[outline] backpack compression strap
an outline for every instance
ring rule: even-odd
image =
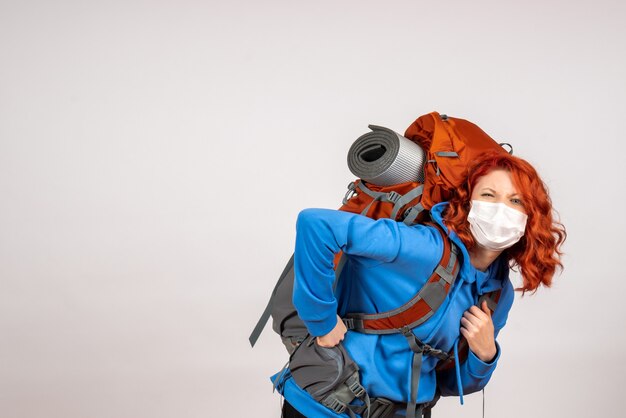
[[[394,191],[386,193],[373,191],[366,186],[362,179],[348,185],[348,191],[343,201],[344,206],[348,202],[350,194],[355,194],[357,188],[362,192],[374,199],[361,211],[361,215],[368,216],[370,209],[375,202],[388,202],[394,204],[393,209],[388,218],[397,220],[399,212],[409,203],[423,194],[424,186],[421,184],[411,190],[403,195],[401,195]],[[420,202],[406,209],[403,215],[404,219],[403,222],[408,225],[412,225],[419,214],[424,209]]]
[[[444,249],[442,257],[439,264],[427,282],[417,294],[409,301],[397,309],[375,314],[354,313],[346,315],[344,319],[347,328],[356,331],[369,334],[385,334],[402,333],[403,329],[416,327],[430,318],[441,305],[455,282],[460,266],[458,258],[458,249],[455,244],[451,242],[444,231],[439,225],[435,225],[443,239]]]

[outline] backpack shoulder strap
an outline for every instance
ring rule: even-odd
[[[502,289],[499,289],[494,291],[486,293],[480,296],[478,302],[479,308],[481,304],[482,306],[483,301],[487,301],[488,308],[489,308],[492,314],[496,309],[501,295]]]
[[[421,324],[430,318],[442,304],[453,285],[460,269],[460,263],[458,259],[459,250],[439,225],[433,224],[442,237],[444,249],[440,262],[426,283],[414,297],[402,306],[396,309],[376,314],[356,313],[347,314],[344,320],[348,329],[355,330],[359,332],[373,334],[388,334],[402,332],[402,329],[413,328]]]

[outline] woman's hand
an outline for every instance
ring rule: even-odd
[[[473,306],[465,312],[461,320],[461,327],[460,332],[467,340],[471,351],[481,360],[486,363],[491,362],[497,354],[497,350],[495,342],[494,327],[491,316],[491,312],[487,305],[487,301],[483,301],[481,308]]]
[[[335,327],[327,334],[316,338],[318,345],[324,347],[333,347],[339,344],[344,338],[347,329],[341,318],[337,314],[337,323]]]

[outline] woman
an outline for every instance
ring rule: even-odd
[[[524,282],[517,290],[534,292],[541,285],[549,287],[557,267],[562,268],[560,247],[566,236],[564,226],[553,219],[551,200],[544,184],[532,166],[522,159],[502,153],[487,153],[469,168],[467,179],[450,202],[438,204],[430,210],[433,221],[443,227],[450,239],[460,250],[460,270],[453,287],[441,306],[430,319],[413,330],[414,335],[423,342],[446,352],[451,351],[463,336],[469,345],[467,360],[450,369],[437,372],[438,358],[425,355],[420,369],[416,403],[425,405],[439,395],[461,395],[481,390],[487,383],[497,364],[501,352],[495,337],[505,324],[513,299],[513,290],[508,274],[511,267],[518,268]],[[301,318],[320,347],[333,347],[340,343],[360,368],[360,380],[370,397],[382,397],[397,403],[407,403],[411,394],[411,363],[413,354],[403,334],[374,335],[348,331],[340,317],[351,312],[384,312],[399,307],[419,291],[438,264],[443,250],[443,239],[436,227],[427,225],[408,226],[389,219],[374,220],[345,212],[320,209],[306,209],[298,216],[295,259],[294,303]],[[317,402],[286,373],[279,377],[278,387],[285,397],[284,417],[340,416]],[[334,290],[333,257],[339,250],[348,255],[348,261]],[[499,301],[493,314],[485,302],[478,305],[480,296],[496,290],[501,290]]]

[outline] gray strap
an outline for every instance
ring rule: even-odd
[[[348,405],[344,402],[334,396],[334,392],[321,401],[322,405],[323,405],[335,412],[335,413],[340,414],[344,413],[347,409]]]
[[[431,163],[435,165],[436,171],[436,176],[438,176],[440,175],[440,171],[436,160],[432,159],[434,160],[427,160],[427,163]]]
[[[488,293],[489,294],[484,294],[480,296],[479,301],[479,307],[481,307],[484,300],[488,301],[487,302],[488,308],[493,312],[497,309],[497,304],[490,294]]]
[[[436,311],[441,305],[445,299],[446,295],[446,291],[444,286],[439,281],[432,283],[428,283],[424,286],[420,292],[420,295],[425,302],[427,303],[431,310]]]
[[[387,418],[396,417],[395,411],[397,406],[393,402],[385,398],[377,397],[379,398],[365,399],[365,405],[358,406],[350,405],[350,409],[357,414],[365,417],[369,416],[371,418]],[[365,416],[363,414],[367,412]]]
[[[349,404],[356,398],[361,399],[365,405],[365,410],[369,416],[370,399],[363,386],[360,384],[358,371],[356,371],[335,389],[321,400],[322,404],[337,413],[348,413],[352,418],[354,415],[353,407]]]
[[[367,216],[368,213],[372,205],[376,202],[381,200],[384,194],[380,194],[371,201],[365,208],[361,213],[361,215],[366,216]]]
[[[441,152],[436,152],[435,155],[442,157],[459,157],[458,153],[454,152],[453,152],[439,151]]]
[[[369,395],[365,392],[364,396],[362,400],[364,401],[366,409],[366,414],[364,418],[370,418],[371,403]]]
[[[406,418],[416,418],[418,413],[417,406],[417,396],[421,372],[422,358],[422,349],[416,343],[414,335],[410,333],[412,335],[405,335],[410,346],[413,352],[412,360],[411,379],[410,397],[407,405],[406,414]],[[421,416],[421,405],[419,411]]]
[[[356,371],[351,375],[341,384],[334,390],[328,395],[336,398],[343,403],[348,404],[356,398],[362,398],[366,393],[364,387],[360,384],[358,371]]]
[[[424,185],[419,185],[419,186],[411,190],[405,194],[395,203],[394,208],[391,214],[390,218],[395,220],[397,216],[400,209],[413,200],[418,197],[423,193]]]
[[[357,186],[372,198],[374,199],[362,210],[361,215],[366,217],[372,205],[376,202],[389,202],[394,203],[394,207],[389,218],[395,220],[401,208],[405,206],[408,203],[420,196],[423,192],[423,185],[418,186],[407,193],[403,195],[401,195],[394,191],[388,193],[374,192],[361,183]],[[409,221],[412,223],[423,208],[419,202],[415,207],[419,210],[413,215],[414,217]]]
[[[382,202],[391,202],[395,204],[400,198],[401,200],[401,195],[394,191],[387,193],[380,193],[375,197],[373,199],[360,214],[366,217],[371,207],[374,203],[379,201]]]
[[[401,332],[406,338],[413,353],[411,376],[411,388],[409,401],[407,405],[406,416],[408,418],[417,418],[422,416],[423,408],[423,404],[417,405],[417,400],[423,355],[431,355],[442,360],[446,360],[450,358],[450,354],[441,350],[436,349],[426,344],[422,343],[408,327],[404,327]]]
[[[389,202],[394,203],[394,211],[392,217],[390,218],[395,219],[395,215],[397,212],[396,208],[401,200],[403,199],[403,196],[394,191],[387,193],[379,192],[375,192],[371,190],[370,190],[363,181],[359,182],[357,187],[373,199],[366,207],[361,213],[361,215],[366,216],[370,209],[373,204],[378,201],[383,202]],[[421,190],[416,196],[410,199],[407,202],[412,200],[421,194]],[[402,206],[407,203],[402,203],[401,206]],[[412,193],[415,189],[414,190],[408,193]]]
[[[360,181],[357,186],[359,189],[371,197],[374,198],[385,195],[385,193],[381,192],[375,192],[371,190],[365,185],[363,181]]]
[[[454,277],[451,272],[450,272],[446,269],[445,269],[440,265],[436,268],[435,272],[448,283],[452,283],[454,279]]]
[[[417,402],[417,393],[419,385],[419,381],[420,377],[422,360],[422,353],[413,353],[412,367],[411,376],[411,388],[410,399],[407,405],[406,414],[406,418],[416,418],[418,413]],[[418,410],[421,417],[421,405]]]
[[[293,253],[285,267],[278,280],[273,290],[269,301],[264,311],[258,321],[249,338],[250,343],[252,347],[254,347],[270,316],[272,311],[277,291],[280,285],[288,274],[293,269],[294,257]]]
[[[446,267],[444,268],[439,264],[435,270],[436,275],[437,274],[449,284],[452,285],[454,282],[458,273],[454,268],[457,258],[457,248],[455,244],[450,241],[451,249],[450,258]]]
[[[356,187],[354,183],[352,182],[348,184],[348,190],[344,196],[342,203],[343,205],[347,204],[348,200],[350,200],[356,193],[355,188],[356,190]]]
[[[406,225],[412,225],[415,221],[417,217],[424,209],[424,208],[421,203],[416,204],[418,205],[413,206],[406,211],[405,214],[406,215],[403,221]]]
[[[335,280],[333,284],[333,291],[335,291],[338,281],[338,280],[345,265],[347,260],[347,257],[345,253],[342,253],[335,269]]]

